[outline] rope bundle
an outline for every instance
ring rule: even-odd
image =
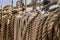
[[[41,17],[43,18],[39,21],[41,21],[39,25],[40,25],[38,28],[37,32],[37,36],[36,40],[59,40],[60,37],[57,36],[59,32],[57,32],[59,29],[59,24],[58,19],[59,21],[59,16],[60,12],[59,11],[60,9],[56,9],[56,10],[52,12],[48,15],[44,17]],[[45,14],[44,13],[44,15],[45,15]],[[57,23],[58,23],[58,24],[57,25]]]
[[[3,15],[1,16],[0,14],[0,18],[1,22],[0,21],[1,33],[0,31],[1,35],[0,39],[3,40],[60,40],[60,26],[59,28],[60,24],[60,8],[57,8],[57,9],[51,12],[43,14],[42,16],[42,14],[37,12],[33,12],[32,14],[30,13],[17,14],[10,16],[12,15],[5,14],[7,15]]]
[[[12,40],[11,29],[10,23],[11,17],[10,15],[2,15],[1,18],[1,40]]]

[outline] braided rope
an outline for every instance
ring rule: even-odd
[[[7,16],[3,15],[2,16],[2,20],[0,15],[1,24],[0,22],[1,32],[1,40],[60,40],[60,26],[59,28],[60,24],[60,8],[57,8],[57,9],[53,11],[48,14],[39,15],[41,14],[39,13],[35,14],[37,15],[34,15],[30,14],[32,15],[28,14],[23,14],[22,16],[20,15],[13,16],[15,15],[11,16],[13,17],[6,15]],[[8,25],[8,18],[10,21]],[[19,17],[18,18],[18,16],[19,16]]]
[[[12,26],[13,28],[13,24],[11,27],[12,22],[11,24],[11,19],[12,19],[10,15],[8,16],[7,25],[7,40],[13,40],[13,31],[12,33],[13,29]]]
[[[6,40],[7,30],[6,31],[7,28],[7,24],[6,26],[7,20],[6,22],[7,18],[7,17],[3,15],[2,16],[2,22],[1,33],[1,40]]]
[[[42,40],[42,29],[46,19],[47,19],[47,16],[43,16],[45,17],[39,17],[41,18],[39,22],[40,22],[38,27],[37,32],[36,40]]]
[[[23,40],[27,40],[24,38],[26,35],[28,29],[29,31],[30,27],[33,28],[31,27],[34,20],[37,16],[39,14],[36,14],[29,22],[27,25],[24,35]],[[33,34],[29,34],[31,35]],[[32,37],[33,36],[31,36],[31,37]],[[32,40],[32,39],[31,38],[31,40]]]
[[[56,27],[54,26],[55,24],[56,18],[58,21],[57,17],[58,18],[58,15],[57,16],[55,12],[51,15],[53,16],[49,16],[51,17],[48,23],[48,34],[49,40],[52,40],[53,38],[53,29],[54,31],[53,26]],[[55,11],[58,13],[57,14],[60,12],[57,12],[58,11],[60,10],[59,9]],[[55,15],[56,17],[54,17]],[[55,20],[55,21],[54,22],[54,20]],[[55,34],[55,36],[56,36],[56,35]]]

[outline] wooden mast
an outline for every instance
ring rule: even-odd
[[[35,11],[36,7],[37,0],[32,0],[33,11],[34,9]]]
[[[27,0],[23,0],[25,1],[25,8],[27,8]]]

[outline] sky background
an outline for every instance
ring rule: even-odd
[[[0,9],[2,4],[2,6],[4,6],[10,4],[11,4],[12,0],[0,0]],[[16,6],[16,2],[19,0],[13,0],[13,6]],[[31,3],[31,0],[27,0],[27,4]],[[29,10],[32,10],[32,6],[31,8],[27,8],[27,12]],[[36,8],[39,9],[39,7]]]
[[[11,4],[12,0],[0,0],[0,5],[4,5],[2,6],[9,4]],[[13,0],[13,1],[14,7],[15,5],[17,1],[18,0]],[[31,0],[27,0],[27,4],[31,2]]]

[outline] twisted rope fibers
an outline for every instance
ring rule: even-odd
[[[1,39],[4,40],[60,40],[60,26],[59,28],[60,24],[60,17],[59,19],[60,15],[60,8],[57,8],[55,11],[51,12],[47,15],[48,14],[40,15],[38,12],[34,17],[32,14],[30,15],[31,14],[27,15],[29,14],[25,15],[27,14],[24,15],[23,13],[23,16],[19,15],[20,16],[16,15],[14,18],[14,14],[12,17],[10,17],[6,15],[7,16],[3,15],[2,18],[2,20],[0,24],[2,24],[1,27]],[[10,21],[8,25],[8,18]],[[16,34],[13,33],[16,32]],[[31,16],[31,15],[32,15],[32,19]],[[0,18],[0,20],[1,20],[1,19]],[[15,30],[15,28],[16,28],[16,29]],[[15,37],[14,38],[14,36],[15,36]],[[15,38],[17,39],[14,39]]]
[[[37,16],[39,14],[36,14],[29,22],[27,25],[27,27],[25,31],[25,33],[23,39],[24,40],[26,39],[24,37],[26,36],[27,30],[29,30],[32,25],[32,24],[34,20]],[[32,40],[32,39],[31,38],[31,40]]]

